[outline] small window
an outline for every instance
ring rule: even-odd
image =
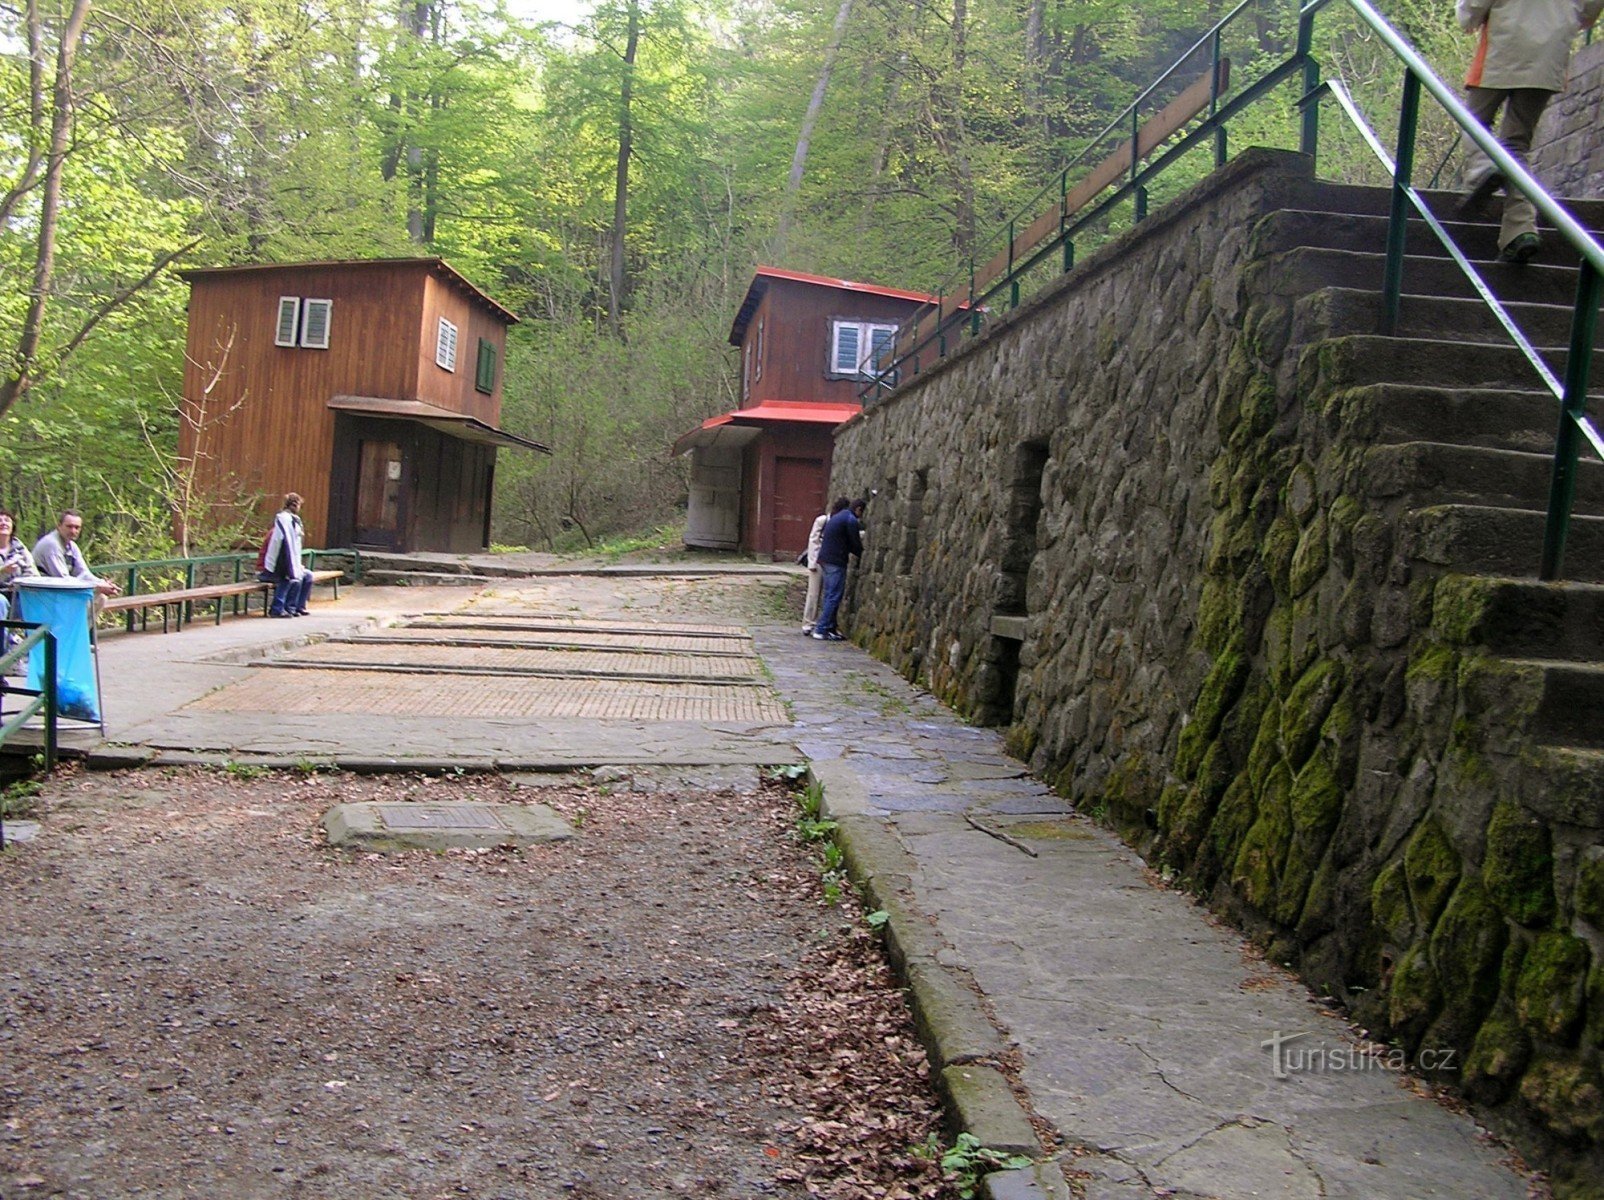
[[[751,394],[753,346],[749,341],[745,346],[743,357],[742,388],[742,402],[749,400]]]
[[[436,355],[437,366],[454,373],[456,366],[458,331],[456,325],[441,317],[438,324]]]
[[[762,379],[764,347],[764,321],[760,318],[757,328],[754,378],[758,381]]]
[[[475,386],[477,391],[490,394],[494,390],[496,374],[496,347],[488,340],[481,338],[478,342],[478,350]]]
[[[898,328],[893,324],[847,321],[833,321],[832,326],[832,340],[829,373],[834,376],[847,376],[866,379],[874,376],[890,362]]]
[[[282,347],[295,347],[297,343],[301,301],[299,297],[281,296],[278,302],[278,311],[275,338],[275,345]]]
[[[303,320],[300,337],[300,345],[304,348],[328,349],[330,344],[330,326],[332,306],[332,299],[313,299],[309,298],[304,301]]]

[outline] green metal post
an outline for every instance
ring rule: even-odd
[[[1561,413],[1557,437],[1539,578],[1545,581],[1557,580],[1563,568],[1565,546],[1576,486],[1577,460],[1582,440],[1578,422],[1585,415],[1592,349],[1595,341],[1602,288],[1598,270],[1585,258],[1580,265],[1576,306],[1573,317]]]
[[[974,279],[975,273],[973,256],[969,261],[969,277],[968,300],[970,308],[971,336],[978,336],[981,330],[981,318],[979,308],[975,301],[975,292]]]
[[[1145,185],[1138,185],[1134,193],[1135,213],[1135,221],[1140,222],[1146,219],[1148,214],[1148,190]]]
[[[1063,268],[1066,273],[1073,269],[1075,262],[1075,246],[1073,240],[1066,239],[1064,245]]]
[[[44,638],[44,677],[42,683],[45,704],[44,709],[45,764],[47,773],[55,768],[57,754],[57,692],[56,641],[53,633],[46,631]]]
[[[1209,114],[1211,121],[1217,117],[1220,93],[1220,78],[1222,31],[1217,26],[1211,41],[1211,92]],[[1226,128],[1222,125],[1215,130],[1215,168],[1223,167],[1228,159]]]
[[[1304,62],[1304,93],[1306,97],[1311,96],[1321,84],[1321,75],[1318,61],[1312,55],[1314,12],[1310,11],[1300,15],[1296,56]],[[1302,115],[1300,139],[1300,151],[1312,159],[1317,159],[1319,123],[1318,104],[1312,100],[1305,104]]]
[[[130,566],[127,571],[127,584],[124,594],[133,595],[137,593],[137,578],[138,570],[137,566]],[[126,632],[133,633],[135,626],[135,610],[129,609],[126,618]]]
[[[1402,99],[1396,163],[1392,192],[1383,280],[1383,306],[1381,332],[1384,336],[1393,336],[1400,312],[1408,207],[1407,191],[1412,179],[1421,85],[1413,70],[1406,70]]]

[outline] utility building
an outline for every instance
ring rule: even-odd
[[[499,428],[506,330],[518,320],[438,257],[222,267],[181,272],[191,286],[180,454],[196,466],[197,486],[215,495],[260,494],[263,523],[286,491],[302,493],[308,545],[469,553],[488,547],[497,448],[549,452],[547,447]]]

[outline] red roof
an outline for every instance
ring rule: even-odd
[[[938,297],[918,292],[844,279],[826,277],[759,265],[755,270],[753,279],[734,320],[729,338],[730,345],[740,346],[746,327],[767,288],[770,278],[804,283],[838,290],[905,300],[915,304],[932,304],[938,302]]]
[[[834,427],[860,414],[863,406],[853,402],[821,402],[769,401],[752,408],[736,410],[709,418],[674,443],[672,453],[677,455],[705,441],[696,435],[728,425],[760,426],[774,422],[797,422]]]

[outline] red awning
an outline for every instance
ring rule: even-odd
[[[748,409],[735,410],[706,420],[696,429],[680,437],[673,445],[671,452],[675,457],[693,448],[726,442],[737,444],[750,440],[764,426],[771,423],[800,423],[826,426],[832,428],[858,415],[861,411],[861,404],[853,403],[770,401]]]

